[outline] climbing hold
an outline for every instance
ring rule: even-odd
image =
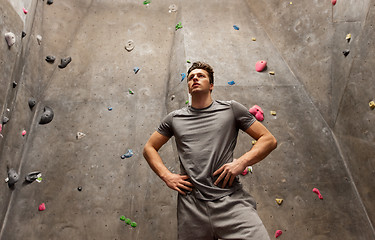
[[[62,69],[63,68],[64,68],[72,61],[71,57],[67,57],[62,59],[61,60],[61,64],[57,66]]]
[[[25,131],[27,130],[23,130],[22,132],[22,136],[25,136],[27,132]]]
[[[185,104],[188,104],[189,102],[189,100],[187,100],[186,99]]]
[[[133,72],[134,70],[135,75],[136,74],[138,73],[140,69],[138,67],[134,67]]]
[[[235,30],[239,30],[239,27],[235,25],[233,25],[233,27]]]
[[[278,238],[281,234],[282,236],[282,230],[276,230],[275,234],[275,238]]]
[[[134,90],[133,92],[130,88],[128,90],[129,94],[133,95],[134,94]]]
[[[125,46],[125,49],[129,52],[133,50],[135,46],[133,40],[128,40],[128,41]]]
[[[290,2],[290,6],[291,5],[294,3]]]
[[[275,75],[275,72],[273,71],[269,71],[270,76],[271,75]]]
[[[263,121],[264,119],[263,113],[264,113],[262,109],[257,105],[254,105],[253,107],[249,109],[249,112],[253,115],[254,115],[257,120],[259,121]]]
[[[349,55],[350,51],[351,50],[344,50],[343,53],[344,56],[347,57]]]
[[[283,201],[283,199],[275,198],[277,199],[275,199],[278,205],[281,205]]]
[[[263,60],[259,61],[258,61],[255,66],[255,68],[257,72],[261,72],[266,68],[267,64],[267,62]]]
[[[25,181],[30,182],[30,183],[36,180],[42,176],[42,175],[40,171],[36,171],[28,173],[25,177]]]
[[[125,216],[121,216],[120,219],[121,221],[125,221],[126,217],[125,219]]]
[[[27,34],[26,33],[26,32],[22,31],[22,35],[21,35],[23,39]]]
[[[41,45],[42,40],[42,36],[41,35],[37,35],[36,38],[39,46],[40,45]]]
[[[8,181],[7,181],[9,186],[13,186],[17,181],[18,183],[19,177],[19,176],[17,172],[13,169],[9,169],[8,172]]]
[[[135,228],[137,225],[137,223],[135,222],[131,222],[131,227]]]
[[[12,86],[13,84],[13,88],[15,88],[17,86],[17,82],[13,81]]]
[[[53,0],[48,0],[47,3],[49,5],[53,4]]]
[[[0,135],[2,131],[2,124],[0,124]]]
[[[77,132],[76,137],[76,139],[80,139],[86,136],[87,135],[81,132]]]
[[[248,169],[246,167],[245,169],[241,174],[244,176],[248,173]]]
[[[150,0],[146,0],[142,2],[144,3],[142,4],[146,5],[150,4],[151,1]]]
[[[172,95],[171,97],[171,101],[173,101],[175,99],[175,95]]]
[[[48,56],[46,56],[45,60],[49,63],[54,63],[55,59],[55,57],[50,55]]]
[[[125,221],[126,224],[130,225],[131,224],[131,220],[128,218],[126,218]]]
[[[252,41],[256,41],[256,38],[254,37],[252,37]]]
[[[23,10],[24,14],[27,14],[28,13],[28,9],[27,11],[24,7]]]
[[[180,22],[177,24],[176,25],[175,29],[177,30],[183,28],[181,22]]]
[[[9,122],[9,118],[5,116],[4,116],[2,120],[2,123],[5,124],[8,122]]]
[[[331,0],[332,5],[335,5],[337,2],[337,0]]]
[[[39,124],[46,124],[52,121],[54,116],[54,112],[53,111],[50,107],[46,106],[44,107],[44,111],[39,122]]]
[[[187,60],[187,63],[191,63],[191,61],[189,60]]]
[[[82,186],[78,186],[77,189],[78,191],[82,191]]]
[[[174,12],[175,12],[179,9],[178,8],[175,4],[173,4],[169,6],[169,13]]]
[[[253,173],[253,170],[252,166],[248,166],[247,170],[248,168],[248,172]]]
[[[36,104],[36,100],[34,98],[30,98],[28,101],[29,108],[32,109],[33,109],[33,108]]]
[[[15,44],[15,39],[16,41],[15,34],[11,32],[7,32],[6,34],[5,32],[5,38],[9,47],[10,47]]]
[[[39,205],[38,210],[40,211],[44,211],[46,208],[45,203],[43,203]]]
[[[313,190],[312,191],[318,195],[319,199],[323,199],[323,197],[320,192],[317,188],[313,188]]]
[[[369,106],[372,110],[375,109],[375,102],[374,101],[370,101],[369,104]]]
[[[346,39],[349,43],[351,39],[351,34],[350,33],[346,35]]]
[[[233,80],[227,83],[230,85],[234,85],[235,83]]]
[[[128,149],[128,151],[120,157],[123,159],[128,158],[129,158],[133,156],[133,154],[134,154],[132,149]]]
[[[252,140],[252,145],[255,145],[257,141],[256,140]]]
[[[274,116],[276,116],[276,111],[270,111],[270,114]]]
[[[185,73],[181,73],[181,82],[185,79],[186,75]]]

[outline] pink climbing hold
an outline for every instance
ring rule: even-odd
[[[313,188],[313,190],[312,191],[317,194],[318,194],[319,199],[323,199],[323,197],[320,192],[317,188]]]
[[[258,105],[254,105],[253,107],[249,109],[249,112],[253,115],[254,115],[257,120],[259,121],[263,121],[264,119],[263,111]]]
[[[46,209],[45,204],[46,203],[42,203],[43,204],[40,204],[38,209],[40,210],[38,211],[44,211]]]
[[[244,176],[247,175],[248,171],[247,167],[241,174]]]
[[[275,238],[278,238],[281,234],[282,236],[282,230],[276,230],[275,234]]]
[[[2,131],[2,124],[0,124],[0,134]]]
[[[27,14],[28,13],[28,9],[27,11],[24,7],[23,10],[24,14]]]
[[[22,136],[25,136],[26,134],[26,130],[23,130],[22,132]]]
[[[263,60],[259,61],[258,61],[255,66],[255,68],[257,72],[261,72],[266,68],[267,64],[267,62]]]
[[[333,6],[334,5],[335,5],[337,1],[338,0],[331,0]]]

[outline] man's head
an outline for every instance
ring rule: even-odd
[[[205,70],[208,74],[209,79],[211,84],[214,84],[214,73],[213,68],[208,64],[203,62],[197,61],[199,62],[194,62],[190,68],[189,68],[187,76],[187,80],[189,80],[189,76],[191,72],[192,71],[196,69],[201,69]]]

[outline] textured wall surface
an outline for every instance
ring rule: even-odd
[[[277,229],[283,230],[282,239],[375,239],[374,227],[375,217],[374,199],[375,155],[375,110],[370,109],[368,103],[375,98],[374,75],[375,34],[373,28],[375,13],[375,0],[355,1],[340,1],[334,6],[327,0],[305,0],[297,1],[261,0],[153,1],[145,6],[142,1],[66,0],[47,5],[47,1],[15,1],[0,0],[1,20],[1,37],[9,30],[17,34],[17,43],[9,49],[5,41],[0,43],[0,103],[1,115],[11,119],[4,125],[0,139],[0,177],[7,178],[7,168],[14,168],[20,175],[20,181],[11,188],[5,183],[0,186],[0,239],[176,239],[176,193],[169,189],[151,170],[142,156],[143,146],[166,113],[186,105],[188,98],[186,82],[180,79],[190,65],[187,61],[208,61],[215,69],[214,98],[222,100],[234,99],[249,108],[256,104],[263,108],[265,115],[264,124],[278,139],[278,148],[264,160],[253,167],[254,173],[239,177],[245,188],[257,200],[258,212],[272,238]],[[166,165],[172,172],[179,173],[179,165],[173,137],[159,152]],[[237,158],[251,148],[251,138],[240,132],[235,154]],[[41,170],[43,181],[29,184],[23,181],[26,173]],[[53,108],[54,118],[49,124],[39,124],[45,106]],[[260,60],[268,61],[267,71],[255,72],[255,63]],[[123,215],[138,223],[134,229],[119,219]],[[73,59],[65,68],[59,68],[60,60],[69,56]],[[125,48],[129,39],[134,41],[134,49],[128,52]],[[325,198],[321,200],[311,190],[316,186]],[[56,56],[56,62],[48,63],[44,60],[47,55]],[[30,98],[36,99],[36,106],[31,110],[27,104]],[[135,154],[130,158],[120,159],[131,148]],[[177,4],[177,12],[169,12],[170,4]],[[283,205],[277,205],[274,198],[284,198]],[[40,203],[45,203],[46,211],[37,211]],[[23,16],[22,7],[29,8],[29,13]],[[84,138],[77,139],[77,131],[85,134]],[[184,28],[176,30],[175,25],[180,22]],[[349,32],[353,36],[349,42],[345,38]],[[346,58],[341,52],[351,50]],[[36,35],[43,36],[39,45]],[[28,33],[21,39],[21,31]],[[26,136],[21,135],[22,130],[27,130]],[[132,70],[136,67],[141,69],[136,73]],[[13,80],[19,84],[13,89]],[[230,87],[228,80],[236,83]],[[270,111],[277,111],[276,117]]]

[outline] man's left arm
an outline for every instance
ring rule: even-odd
[[[277,142],[275,138],[268,130],[264,125],[257,121],[256,120],[245,132],[258,141],[256,143],[251,150],[247,152],[239,158],[230,163],[225,164],[213,173],[214,176],[220,174],[220,175],[214,184],[218,185],[219,182],[223,180],[222,188],[224,188],[228,183],[231,187],[236,176],[243,172],[247,166],[251,166],[257,163],[262,160],[276,148]]]

